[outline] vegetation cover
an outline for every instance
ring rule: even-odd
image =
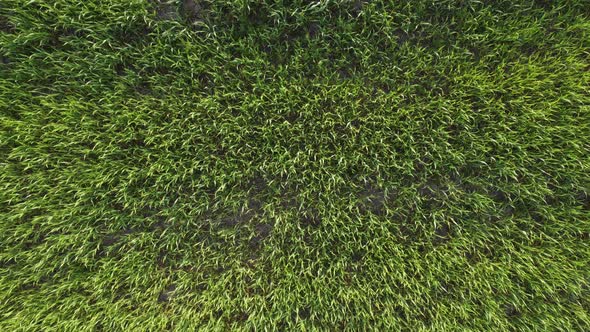
[[[521,0],[394,1],[330,0],[0,0],[0,330],[5,331],[377,330],[392,331],[586,331],[590,329],[590,5],[586,0],[543,1]]]

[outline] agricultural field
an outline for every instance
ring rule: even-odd
[[[0,0],[0,331],[590,331],[590,1],[474,0],[255,0]]]

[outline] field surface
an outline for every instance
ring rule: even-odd
[[[8,331],[470,331],[590,331],[590,1],[498,0],[494,1],[230,0],[0,0],[0,331]]]

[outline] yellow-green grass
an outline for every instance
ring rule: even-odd
[[[589,331],[590,321],[590,1],[461,1],[195,0],[191,1],[123,0],[0,0],[0,331],[190,331],[194,330],[305,331]]]

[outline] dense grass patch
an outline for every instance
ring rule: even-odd
[[[0,0],[0,327],[1,331],[236,330],[257,330],[508,331],[590,330],[590,7],[589,1],[499,1],[119,0]]]

